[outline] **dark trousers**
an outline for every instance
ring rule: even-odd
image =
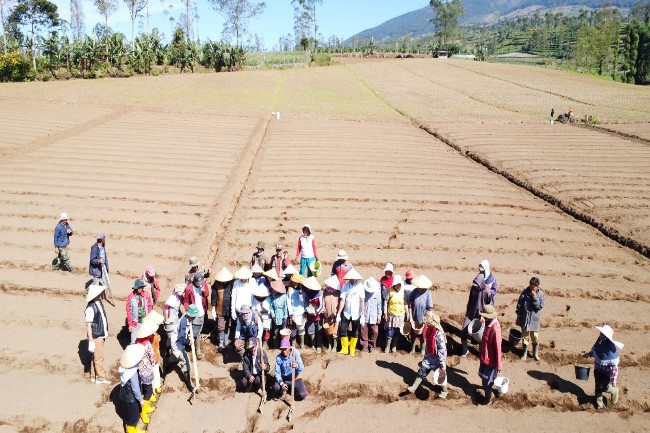
[[[254,379],[252,383],[250,382],[249,381],[247,377],[243,377],[240,382],[240,383],[242,387],[245,391],[257,391],[261,386],[261,374],[256,374],[258,375],[254,375]],[[266,378],[267,384],[268,382],[268,375]]]
[[[361,327],[361,334],[360,339],[361,345],[364,351],[366,351],[370,348],[375,348],[377,340],[378,332],[378,324],[373,324],[371,325],[367,324]]]
[[[144,400],[149,400],[153,393],[153,385],[151,384],[146,384],[142,383],[141,386]]]
[[[126,412],[125,421],[126,426],[137,426],[140,416],[140,407],[138,401],[131,403],[125,403]]]
[[[359,334],[360,321],[359,319],[355,320],[349,320],[345,317],[343,313],[341,313],[341,319],[339,329],[339,337],[344,337],[357,338]],[[351,322],[352,326],[352,331],[348,334],[348,327]]]
[[[294,396],[297,400],[301,400],[305,398],[309,394],[304,384],[302,379],[295,379],[295,389]],[[291,389],[291,376],[286,377],[281,378],[285,384],[287,384],[288,388],[287,392],[289,393]],[[276,381],[274,385],[274,391],[279,394],[281,394],[281,388],[280,383]]]

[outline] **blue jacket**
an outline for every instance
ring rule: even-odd
[[[278,383],[282,383],[284,379],[291,377],[291,359],[292,357],[291,352],[286,359],[280,352],[276,357],[275,373],[275,377]],[[304,369],[304,365],[301,358],[300,354],[298,350],[294,348],[293,350],[295,357],[295,361],[298,366],[296,369],[295,376],[296,378],[301,374]]]
[[[100,257],[100,250],[96,242],[91,246],[89,269],[89,274],[94,277],[100,278],[102,275],[102,267],[99,261]],[[105,246],[104,248],[105,256],[106,256],[105,263],[107,273],[109,270],[108,256]]]
[[[176,346],[178,350],[183,351],[187,345],[190,341],[189,336],[189,331],[188,326],[192,326],[188,319],[186,315],[183,315],[179,321],[177,330],[178,332],[178,336],[176,342]]]
[[[70,226],[67,226],[59,222],[56,227],[54,233],[54,247],[66,247],[70,244],[69,237],[72,233],[71,232],[69,236],[66,229],[70,228],[72,230]]]
[[[592,349],[592,353],[596,361],[596,364],[599,364],[604,361],[614,361],[619,357],[617,348],[615,344],[607,338],[603,338],[602,340],[597,340]]]

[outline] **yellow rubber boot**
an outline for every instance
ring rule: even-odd
[[[157,401],[155,394],[156,393],[152,393],[152,394],[149,400],[152,404],[153,403]]]
[[[155,411],[156,407],[152,405],[153,401],[152,399],[153,397],[153,394],[152,397],[152,398],[149,399],[148,404],[147,413],[153,413]]]
[[[139,433],[139,428],[138,430],[137,426],[128,426],[127,424],[126,429],[126,433]]]
[[[350,356],[354,357],[355,355],[358,339],[359,338],[352,338],[350,339],[349,348],[349,352]]]
[[[142,407],[141,410],[141,419],[144,424],[149,424],[150,420],[148,416],[148,411],[149,401],[145,399]]]
[[[349,353],[349,340],[347,336],[346,337],[342,337],[340,338],[341,344],[341,350],[337,353],[340,353],[346,355]]]

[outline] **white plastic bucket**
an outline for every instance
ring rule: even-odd
[[[500,376],[495,379],[494,384],[497,390],[500,394],[506,394],[508,391],[509,382],[508,378],[501,376]]]
[[[433,381],[434,385],[443,386],[447,385],[447,376],[446,371],[440,368],[434,371],[433,376]]]
[[[468,332],[476,342],[480,343],[482,341],[482,337],[484,329],[484,323],[478,318],[472,320],[468,325]]]

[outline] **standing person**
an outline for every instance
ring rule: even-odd
[[[89,270],[89,274],[92,278],[93,284],[97,285],[108,286],[107,274],[109,270],[109,267],[105,244],[105,233],[101,233],[97,235],[96,243],[92,245],[90,255]]]
[[[316,351],[316,353],[321,353],[321,335],[322,331],[324,303],[323,299],[322,288],[320,284],[315,277],[309,277],[301,281],[306,290],[306,333],[309,334],[312,346]]]
[[[142,277],[142,280],[146,283],[150,285],[151,295],[153,303],[155,304],[159,298],[160,294],[160,285],[157,278],[157,274],[155,268],[151,265],[147,265]]]
[[[276,346],[279,348],[281,337],[279,333],[280,330],[285,328],[288,316],[288,304],[287,300],[286,289],[282,281],[277,280],[271,282],[271,294],[269,299],[270,305],[272,322],[271,325],[271,340],[274,349]]]
[[[197,305],[198,313],[192,321],[192,332],[193,332],[196,355],[198,359],[202,359],[202,356],[200,342],[201,342],[200,337],[208,307],[208,299],[210,295],[210,290],[206,281],[202,273],[197,272],[193,275],[192,282],[186,286],[183,297],[183,304],[186,311],[192,303],[193,304]]]
[[[154,379],[152,384],[155,392],[159,394],[162,393],[161,366],[161,355],[160,351],[161,347],[161,337],[158,332],[160,325],[164,323],[164,316],[153,309],[143,320],[143,324],[149,324],[153,326],[154,331],[150,339],[154,355],[154,366],[153,370],[154,374]],[[153,393],[150,401],[155,402],[157,397]]]
[[[177,324],[182,315],[181,308],[180,308],[183,302],[183,295],[185,291],[186,285],[182,283],[175,285],[172,293],[166,301],[163,308],[164,324],[164,328],[167,334],[166,348],[171,349],[173,344],[177,339]]]
[[[501,348],[502,338],[500,324],[497,319],[497,313],[492,305],[488,304],[484,306],[480,315],[484,320],[484,330],[482,339],[479,345],[479,353],[480,365],[478,373],[482,380],[482,386],[484,390],[484,398],[481,404],[488,405],[491,403],[492,389],[493,384],[498,375],[502,370],[502,352]]]
[[[340,296],[340,284],[338,279],[336,276],[332,276],[324,281],[325,289],[323,298],[325,311],[324,312],[325,317],[323,321],[327,322],[328,327],[334,327],[334,332],[327,335],[328,339],[328,352],[337,352],[337,329],[338,319],[337,321]]]
[[[145,353],[145,348],[141,345],[137,344],[133,344],[126,347],[120,359],[120,365],[119,369],[120,379],[120,390],[119,395],[120,399],[125,405],[125,420],[126,433],[141,433],[137,426],[140,415],[140,407],[145,408],[145,402],[142,396],[139,383],[138,366]]]
[[[341,349],[338,353],[346,355],[355,356],[357,341],[358,343],[359,327],[365,325],[365,306],[364,302],[365,296],[365,292],[361,276],[354,268],[347,272],[344,278],[347,281],[341,290],[339,306],[337,317],[338,329],[341,342]],[[351,322],[352,329],[349,335],[348,327]]]
[[[242,307],[237,321],[235,333],[235,343],[234,341],[235,348],[238,353],[243,353],[246,342],[249,338],[261,339],[263,334],[263,329],[261,319],[255,312],[253,312],[250,305],[244,305]]]
[[[373,352],[377,342],[378,330],[382,315],[382,304],[380,292],[380,284],[372,276],[364,282],[365,294],[365,325],[361,327],[361,344],[363,352]]]
[[[318,260],[318,255],[314,236],[312,233],[311,227],[308,223],[302,226],[302,233],[299,237],[297,246],[296,259],[300,259],[300,274],[304,276],[312,276],[311,270],[309,265],[313,262]]]
[[[256,282],[251,281],[252,274],[251,270],[243,266],[235,272],[234,275],[235,280],[233,284],[231,303],[231,317],[234,323],[236,321],[243,305],[247,305],[250,306],[252,302],[252,294],[254,287],[255,289]]]
[[[243,372],[243,376],[241,382],[242,387],[244,388],[245,392],[255,392],[261,387],[262,381],[262,374],[265,374],[265,382],[266,384],[270,383],[270,366],[266,352],[257,344],[257,340],[254,338],[249,338],[246,345],[247,349],[242,358]],[[263,366],[260,362],[260,350],[263,357]]]
[[[270,348],[271,344],[269,343],[271,326],[271,308],[269,298],[269,291],[265,285],[259,285],[253,290],[252,311],[259,316],[261,320],[263,330],[262,337],[262,341],[267,343],[267,347]]]
[[[251,263],[251,267],[258,265],[264,271],[270,269],[270,260],[265,251],[265,242],[259,241],[257,245],[256,251],[252,254]]]
[[[288,252],[283,250],[283,244],[276,244],[276,254],[271,257],[270,268],[275,270],[278,276],[283,277],[284,275],[284,271],[287,267],[291,265],[291,260],[290,260]]]
[[[307,304],[307,297],[303,289],[302,281],[303,279],[301,275],[293,275],[291,279],[292,285],[288,293],[288,308],[289,318],[287,323],[292,329],[292,339],[296,340],[301,349],[303,346],[305,330],[305,316]]]
[[[344,286],[345,282],[343,278],[348,271],[353,268],[352,262],[350,262],[348,257],[345,251],[340,249],[331,270],[331,276],[335,276],[338,278],[340,286]]]
[[[190,268],[185,277],[185,284],[191,283],[193,279],[193,275],[198,272],[202,273],[205,279],[209,278],[211,274],[211,270],[209,267],[207,270],[202,267],[199,260],[196,256],[192,256],[189,260],[189,264]]]
[[[465,357],[468,353],[468,326],[472,320],[479,318],[481,311],[483,311],[485,305],[494,305],[494,295],[497,289],[496,284],[496,280],[490,272],[488,260],[483,260],[479,266],[479,272],[474,279],[470,289],[463,328],[461,337],[462,343],[461,357]]]
[[[151,312],[153,308],[153,303],[149,293],[144,291],[145,283],[140,279],[136,279],[132,288],[132,292],[127,296],[126,303],[127,322],[129,331],[131,335],[131,344],[135,344],[137,332],[145,316]]]
[[[383,311],[386,312],[384,316],[386,331],[386,344],[384,349],[384,353],[395,352],[401,335],[401,328],[405,320],[408,320],[408,312],[406,308],[406,299],[405,292],[402,288],[402,279],[400,275],[394,275],[392,285],[389,291],[387,299],[384,303]]]
[[[233,321],[231,318],[231,300],[233,275],[227,268],[223,267],[217,274],[214,282],[212,286],[211,302],[212,306],[212,317],[217,322],[218,338],[218,350],[222,352],[225,348]]]
[[[421,275],[417,278],[411,281],[416,289],[411,291],[408,302],[410,312],[414,327],[421,329],[423,325],[423,321],[425,314],[433,309],[432,296],[429,290],[433,283],[424,275]],[[411,331],[412,343],[410,354],[414,353],[417,341],[421,339],[420,350],[423,354],[425,351],[426,340],[423,335],[419,335],[413,330]]]
[[[60,218],[58,223],[55,228],[54,235],[54,245],[57,256],[52,264],[53,270],[64,269],[72,273],[74,273],[70,260],[67,249],[70,242],[70,237],[74,234],[72,229],[68,222],[68,216],[65,212],[60,214]]]
[[[386,324],[387,311],[385,310],[387,303],[390,289],[392,288],[394,276],[394,268],[392,263],[388,262],[385,266],[384,271],[384,275],[380,279],[380,286],[382,301],[382,318],[380,330],[384,330],[384,334],[387,329]]]
[[[190,327],[193,326],[193,322],[200,312],[196,304],[190,304],[178,323],[176,335],[177,335],[176,341],[172,343],[173,356],[169,357],[169,361],[178,363],[178,366],[184,375],[184,379],[188,388],[193,394],[197,391],[199,384],[192,384],[190,375],[191,367],[190,360],[187,351],[187,346],[191,346],[194,342],[190,337]]]
[[[409,392],[415,393],[421,383],[427,376],[430,372],[440,369],[446,372],[446,360],[447,356],[446,339],[440,320],[440,317],[431,310],[428,310],[423,318],[424,329],[423,333],[425,344],[423,348],[424,357],[420,365],[418,376],[415,381],[408,389]],[[441,392],[437,398],[445,399],[448,394],[447,385],[443,385]]]
[[[137,337],[137,344],[142,345],[145,350],[143,357],[138,365],[138,372],[140,380],[144,403],[141,409],[141,418],[144,424],[149,424],[150,419],[148,415],[156,409],[152,404],[155,399],[153,392],[154,372],[154,368],[156,368],[156,362],[153,347],[151,341],[154,334],[158,328],[151,322],[145,321],[138,330]]]
[[[545,299],[544,293],[540,290],[540,280],[536,277],[532,277],[527,288],[523,290],[518,300],[516,308],[517,318],[517,323],[521,328],[523,349],[522,360],[526,360],[528,353],[528,347],[532,339],[533,349],[533,356],[536,361],[540,360],[538,349],[539,347],[539,331],[541,319],[541,311],[544,307]]]
[[[295,369],[294,378],[295,389],[294,395],[298,401],[307,398],[308,392],[303,382],[302,375],[304,367],[299,351],[291,346],[288,339],[283,339],[280,346],[280,353],[276,356],[275,373],[276,382],[274,385],[274,390],[280,397],[286,393],[290,392],[291,381],[292,377],[292,369]]]
[[[604,406],[602,393],[605,392],[610,393],[612,406],[618,402],[619,392],[617,385],[617,380],[619,369],[619,350],[625,347],[623,343],[613,340],[613,329],[607,324],[595,327],[600,333],[596,341],[589,352],[583,354],[584,358],[594,357],[594,370],[595,388],[596,404],[598,409],[602,409]]]
[[[101,297],[105,287],[93,284],[89,286],[88,293],[86,297],[86,301],[87,305],[84,313],[86,324],[86,330],[88,345],[88,350],[92,355],[91,364],[89,369],[87,378],[93,383],[100,384],[111,384],[106,378],[103,365],[105,341],[108,335],[108,325],[107,318]]]

